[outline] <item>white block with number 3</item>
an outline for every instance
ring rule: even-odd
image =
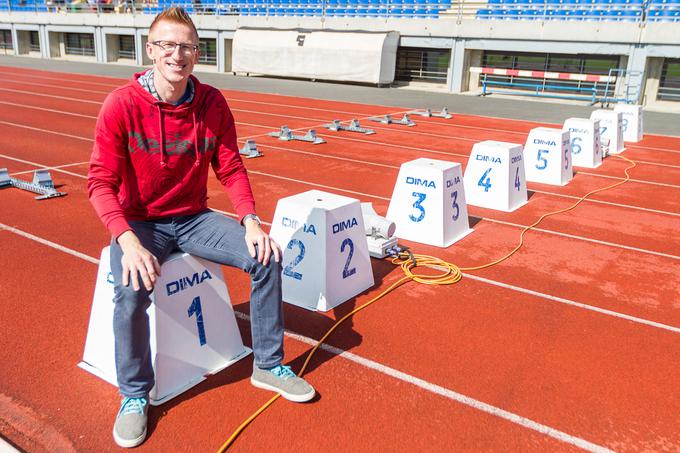
[[[152,304],[147,310],[150,326],[151,359],[155,374],[155,385],[150,394],[151,405],[161,404],[204,380],[206,375],[216,373],[251,353],[249,348],[244,347],[231,304],[220,265],[182,253],[174,253],[163,264],[160,277],[151,296]],[[113,318],[114,304],[113,280],[110,271],[109,246],[102,250],[83,361],[78,366],[117,386],[114,352]]]
[[[531,130],[527,139],[524,149],[524,164],[527,181],[556,185],[565,185],[572,179],[573,173],[569,132],[551,128],[539,127]]]
[[[282,291],[283,301],[312,310],[327,311],[373,286],[374,282],[359,200],[316,190],[312,190],[278,200],[270,235],[283,249]]]
[[[614,107],[615,112],[621,113],[622,119],[623,138],[624,142],[639,142],[643,137],[643,119],[642,106],[626,104],[619,104]]]
[[[606,150],[606,154],[618,154],[624,151],[623,128],[623,118],[621,113],[615,111],[603,109],[598,109],[591,113],[590,119],[600,119],[600,138],[601,146]]]
[[[394,188],[387,214],[387,218],[396,224],[396,237],[439,247],[447,247],[470,233],[469,223],[461,167],[459,163],[424,158],[402,163]]]
[[[577,166],[591,168],[596,168],[600,166],[602,162],[602,154],[599,137],[599,120],[595,119],[575,118],[569,118],[565,122],[562,130],[570,133],[570,140],[572,163],[573,166]]]
[[[513,211],[527,203],[527,191],[522,152],[522,145],[518,144],[495,141],[484,141],[474,144],[465,172],[464,185],[468,204],[491,209],[506,211]]]

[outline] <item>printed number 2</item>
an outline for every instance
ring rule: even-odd
[[[488,176],[492,168],[488,168],[481,177],[478,182],[478,186],[484,187],[484,192],[488,192],[489,188],[491,187],[490,176]]]
[[[284,268],[283,273],[286,276],[291,277],[297,280],[302,280],[302,274],[298,272],[293,271],[293,268],[299,264],[303,260],[305,253],[305,247],[302,241],[298,239],[291,239],[287,245],[287,249],[292,250],[296,246],[300,247],[299,254],[293,259],[291,263]]]
[[[418,217],[413,216],[415,215],[410,214],[409,217],[413,222],[418,222],[422,221],[425,216],[425,209],[421,204],[426,198],[426,194],[423,193],[413,192],[412,195],[417,198],[417,199],[412,206],[420,211],[420,213]]]
[[[350,263],[353,255],[354,249],[353,241],[349,238],[345,238],[341,245],[340,253],[344,252],[345,247],[348,246],[349,248],[349,252],[342,274],[343,279],[344,279],[356,273],[356,267],[349,268]]]
[[[541,155],[549,153],[549,150],[542,150],[538,149],[537,160],[543,163],[540,167],[537,163],[536,168],[540,170],[543,170],[547,168],[548,163],[546,158]]]
[[[452,217],[453,221],[457,221],[459,217],[460,211],[459,205],[457,203],[457,198],[458,192],[454,190],[451,194],[452,202],[452,208],[454,209],[454,213]]]
[[[188,316],[191,317],[194,313],[196,316],[196,321],[198,332],[200,345],[202,346],[206,344],[206,337],[201,304],[200,297],[198,296],[193,299],[193,300],[188,310]]]

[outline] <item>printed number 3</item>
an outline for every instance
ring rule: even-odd
[[[460,211],[459,205],[457,203],[457,198],[458,192],[454,190],[451,194],[452,202],[452,207],[455,211],[452,217],[453,221],[457,221],[459,217]]]
[[[425,216],[425,209],[421,204],[426,198],[426,194],[423,193],[413,192],[412,196],[417,197],[417,199],[412,206],[420,211],[419,217],[416,217],[410,213],[409,218],[414,222],[418,222],[422,221]]]

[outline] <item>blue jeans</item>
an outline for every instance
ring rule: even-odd
[[[130,221],[130,225],[141,242],[162,264],[173,251],[179,250],[218,263],[239,268],[251,275],[250,311],[253,351],[256,367],[265,368],[277,366],[283,360],[283,316],[281,292],[281,267],[272,258],[266,267],[251,257],[244,240],[245,230],[237,221],[215,212],[207,210],[196,215],[173,217],[152,221]],[[131,285],[122,286],[121,248],[115,240],[111,241],[110,255],[115,294],[113,323],[115,342],[115,359],[120,393],[126,397],[146,397],[154,385],[154,374],[151,361],[149,321],[146,311],[150,304],[149,293],[140,282],[141,290],[135,291]]]

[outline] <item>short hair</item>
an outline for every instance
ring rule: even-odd
[[[183,7],[173,6],[158,14],[154,19],[149,28],[149,34],[150,36],[154,28],[159,22],[164,21],[189,26],[198,38],[198,32],[190,16]]]

